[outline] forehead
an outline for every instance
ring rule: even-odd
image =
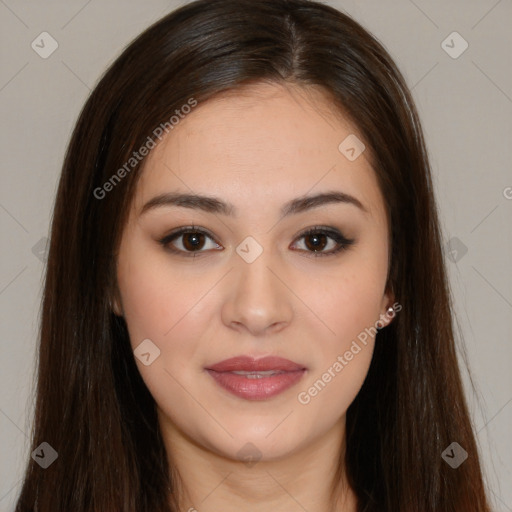
[[[281,204],[292,197],[327,189],[337,188],[367,201],[369,210],[379,208],[379,192],[373,170],[364,152],[354,161],[349,161],[339,150],[340,143],[349,136],[355,135],[362,138],[357,129],[334,105],[320,89],[270,84],[258,84],[224,93],[199,105],[178,124],[147,157],[137,189],[134,204],[136,210],[152,197],[163,192],[177,191],[219,196],[241,207],[264,208],[272,203]]]

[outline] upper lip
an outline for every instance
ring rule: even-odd
[[[271,370],[282,371],[295,371],[304,370],[305,367],[287,359],[275,356],[269,356],[257,359],[249,356],[239,356],[224,360],[208,367],[205,369],[220,372],[243,371],[267,371]]]

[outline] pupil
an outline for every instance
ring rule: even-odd
[[[323,248],[325,242],[326,236],[323,234],[315,234],[313,235],[309,235],[306,240],[313,240],[313,241],[312,245],[307,243],[308,247],[315,250]]]
[[[184,244],[185,248],[190,249],[195,249],[200,248],[201,244],[201,238],[203,235],[199,233],[189,233],[184,236]]]

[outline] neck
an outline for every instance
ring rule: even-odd
[[[333,479],[338,472],[339,461],[344,459],[344,417],[343,421],[308,445],[282,457],[271,459],[262,456],[260,460],[245,462],[231,459],[204,447],[187,437],[172,424],[164,422],[162,430],[170,465],[180,477],[175,489],[180,505],[179,511],[193,512],[234,511],[255,512],[264,509],[276,512],[314,510],[318,512],[357,512],[355,494],[348,484],[344,470],[340,479],[337,483]]]

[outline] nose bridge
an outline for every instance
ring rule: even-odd
[[[292,311],[289,294],[286,288],[276,274],[279,274],[281,267],[275,254],[270,248],[265,248],[248,236],[237,248],[237,254],[233,255],[235,259],[235,267],[231,273],[231,280],[230,287],[224,308],[224,321],[228,324],[242,324],[254,334],[265,330],[269,327],[279,324],[283,325],[290,321]]]
[[[270,250],[266,250],[252,262],[248,262],[242,259],[237,262],[235,270],[236,279],[238,280],[237,287],[244,297],[249,297],[253,296],[255,298],[262,295],[268,300],[272,300],[272,296],[279,292],[276,289],[276,278],[270,269],[275,266],[275,260],[270,253]],[[274,266],[272,261],[274,259]]]

